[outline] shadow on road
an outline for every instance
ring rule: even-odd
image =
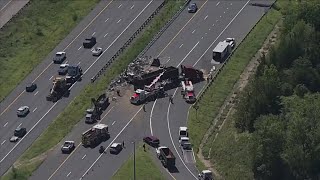
[[[170,173],[179,173],[179,171],[176,166],[172,167],[169,167],[167,168]]]

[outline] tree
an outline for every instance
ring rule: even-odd
[[[297,96],[288,97],[283,99],[284,107],[283,112],[286,118],[287,126],[284,151],[281,156],[283,160],[288,166],[292,174],[298,179],[306,179],[310,178],[315,179],[320,171],[320,108],[320,94],[306,94],[304,98],[301,98]]]
[[[284,140],[285,127],[285,123],[282,118],[282,117],[274,115],[268,115],[266,116],[261,116],[258,120],[255,125],[255,131],[253,134],[254,147],[253,149],[254,163],[253,161],[254,166],[253,169],[256,179],[281,179],[283,166],[281,159],[281,154],[283,150]]]
[[[235,122],[236,127],[242,131],[247,130],[250,132],[254,132],[254,120],[261,115],[265,115],[269,113],[275,114],[279,113],[279,109],[280,101],[279,97],[280,93],[280,79],[277,70],[275,66],[271,65],[272,66],[265,66],[264,70],[262,75],[255,78],[252,82],[250,86],[243,92],[239,102],[237,105],[236,119]]]

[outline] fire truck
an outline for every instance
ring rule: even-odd
[[[191,81],[187,79],[185,79],[185,80],[181,82],[182,86],[181,93],[183,97],[187,103],[194,103],[196,101],[196,97],[195,95],[193,86],[192,81]]]

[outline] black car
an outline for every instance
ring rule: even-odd
[[[188,8],[188,12],[191,13],[195,13],[198,9],[197,5],[195,4],[197,3],[190,3]]]
[[[19,128],[16,128],[14,132],[14,136],[21,138],[27,133],[26,128],[22,128],[18,127]]]
[[[83,43],[83,47],[86,48],[92,48],[96,43],[96,38],[94,37],[90,37],[92,38],[86,38]]]
[[[38,86],[34,83],[31,83],[27,85],[26,88],[26,92],[33,92],[37,87]]]
[[[113,154],[119,154],[121,151],[123,147],[122,148],[122,144],[118,143],[113,143],[110,148],[110,153]]]
[[[65,75],[69,72],[68,71],[69,64],[61,64],[59,69],[58,72],[59,75]]]
[[[145,138],[144,136],[143,141],[153,147],[158,147],[160,143],[160,141],[157,137],[153,136],[148,136],[146,137]]]

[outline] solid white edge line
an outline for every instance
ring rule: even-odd
[[[107,150],[112,144],[120,135],[125,129],[132,121],[136,116],[142,109],[144,107],[141,107],[128,122],[117,135],[110,143],[107,147],[106,147],[104,152],[108,151]],[[85,177],[85,176],[90,170],[97,162],[97,161],[105,154],[103,153],[98,156],[98,157],[85,172],[80,179],[81,180]]]
[[[9,154],[23,141],[23,139],[27,137],[29,133],[33,132],[32,131],[42,120],[53,108],[57,103],[58,102],[54,103],[50,109],[39,119],[41,120],[38,120],[36,124],[26,133],[24,137],[22,137],[20,141],[18,141],[12,149],[1,159],[0,163],[2,163]]]
[[[83,74],[83,75],[86,74],[87,71],[102,57],[105,52],[107,52],[107,51],[120,37],[131,25],[145,10],[154,0],[152,0],[147,4],[148,5],[143,8],[145,9],[142,9],[140,13],[132,20],[134,21],[131,21],[127,27],[119,34],[121,35],[118,35],[116,39],[109,45],[97,59],[93,62]]]
[[[5,7],[9,5],[12,1],[13,0],[11,0],[5,4],[0,10],[1,12],[4,8],[5,10]]]
[[[193,66],[195,66],[207,52],[207,51],[211,49],[212,46],[224,32],[231,24],[242,11],[250,1],[251,0],[248,0],[246,3],[238,12],[228,24],[221,32],[217,37],[211,44],[207,49],[200,57]]]
[[[154,108],[157,101],[157,99],[156,99],[153,104],[150,114],[149,122],[150,128],[150,132],[153,137],[153,135],[152,121],[152,120]]]
[[[181,161],[185,167],[189,172],[195,179],[198,179],[198,177],[191,172],[191,171],[187,166],[181,157],[173,141],[173,140],[170,127],[170,120],[169,116],[170,112],[171,103],[169,103],[167,111],[167,125],[170,138],[172,144],[175,150]],[[178,89],[177,87],[173,95],[173,97],[174,97]]]

